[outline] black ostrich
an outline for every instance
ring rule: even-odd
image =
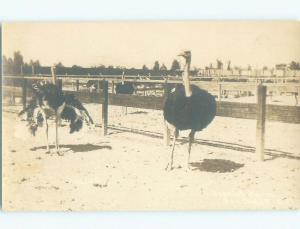
[[[126,82],[125,79],[125,72],[123,72],[122,75],[122,82],[116,84],[116,89],[115,87],[116,94],[127,94],[131,95],[134,94],[135,89],[132,83],[130,82]]]
[[[116,84],[115,89],[116,94],[125,94],[130,95],[134,94],[135,89],[133,84],[130,82],[126,82],[125,79],[125,74],[123,71],[122,78],[122,82]],[[127,107],[125,107],[125,114],[127,114]],[[124,110],[123,111],[124,113]]]
[[[195,133],[207,127],[211,123],[214,118],[216,114],[216,103],[215,98],[211,94],[204,90],[194,85],[190,85],[189,78],[189,74],[191,59],[191,51],[185,51],[179,55],[185,58],[186,63],[184,67],[183,78],[183,84],[178,84],[167,96],[164,103],[163,112],[164,118],[166,122],[167,128],[172,129],[174,136],[171,153],[170,164],[169,162],[166,168],[167,169],[173,170],[173,156],[175,145],[176,140],[178,136],[180,130],[191,130],[189,137],[188,153],[187,168],[189,168],[189,164],[190,158],[191,148],[194,138]]]
[[[116,93],[117,94],[127,94],[131,95],[133,94],[135,89],[134,88],[133,84],[129,82],[124,82],[116,84],[116,89],[115,87]]]
[[[93,124],[93,121],[88,112],[83,106],[80,101],[75,98],[73,94],[64,94],[62,90],[54,84],[46,82],[40,82],[32,85],[33,96],[27,107],[19,113],[19,117],[27,112],[27,118],[29,129],[31,133],[34,137],[39,126],[44,126],[45,130],[46,138],[46,145],[47,149],[46,153],[50,153],[50,149],[48,139],[48,119],[53,115],[55,119],[56,131],[55,133],[56,137],[56,152],[61,155],[59,151],[58,134],[58,124],[62,118],[70,122],[70,134],[81,129],[84,121],[88,124]]]

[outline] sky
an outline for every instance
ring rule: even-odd
[[[294,60],[300,63],[300,22],[294,21],[187,21],[160,22],[156,21],[148,22],[120,22],[60,23],[56,22],[40,23],[35,22],[17,23],[5,23],[2,30],[3,42],[3,55],[9,57],[13,56],[13,52],[19,50],[27,63],[31,59],[40,61],[42,65],[52,65],[62,61],[64,66],[78,65],[88,67],[100,64],[118,66],[141,68],[145,63],[147,67],[152,68],[156,60],[164,64],[169,68],[173,60],[178,59],[177,55],[183,50],[192,50],[192,66],[203,68],[211,63],[216,67],[216,59],[220,59],[226,66],[227,61],[231,59],[231,66],[240,66],[245,67],[249,65],[259,68],[265,66],[271,67],[279,63],[288,63]]]

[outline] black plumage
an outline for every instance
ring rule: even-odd
[[[61,118],[70,122],[70,133],[72,133],[81,129],[83,125],[83,120],[85,120],[87,124],[94,124],[94,123],[91,117],[86,109],[78,99],[72,94],[67,94],[64,96],[65,100],[66,106],[62,112],[61,114]]]
[[[43,82],[43,81],[32,85],[32,87],[34,95],[34,99],[38,100],[38,105],[46,107],[54,110],[55,112],[65,101],[64,95],[62,91],[59,87],[53,84],[47,82]]]
[[[48,125],[47,121],[51,116],[55,116],[56,130],[56,149],[59,154],[58,136],[57,131],[57,125],[60,119],[63,119],[70,122],[70,133],[75,133],[73,132],[78,131],[82,128],[84,120],[88,124],[93,124],[93,121],[88,112],[78,99],[77,100],[73,94],[64,94],[62,90],[54,84],[46,82],[40,82],[32,85],[33,95],[28,104],[26,108],[19,113],[19,117],[20,116],[26,113],[27,117],[28,125],[30,133],[35,136],[38,127],[43,126],[45,127],[47,140],[47,152],[49,152],[48,133]]]
[[[216,114],[216,103],[215,98],[211,94],[204,90],[194,85],[190,85],[189,75],[190,73],[191,55],[191,51],[186,51],[178,56],[182,56],[186,62],[184,67],[183,78],[183,84],[177,84],[167,95],[164,102],[163,109],[163,115],[167,125],[168,129],[173,129],[174,136],[172,149],[170,163],[168,163],[167,168],[173,169],[173,157],[175,146],[176,139],[178,136],[180,130],[191,130],[189,136],[188,157],[187,166],[189,167],[191,148],[194,138],[195,133],[204,129],[211,123],[214,118]]]
[[[116,84],[116,89],[115,87],[116,93],[117,94],[129,94],[129,95],[133,94],[135,89],[132,83],[130,82],[122,82],[124,83],[120,83]]]
[[[191,85],[192,96],[188,97],[185,96],[185,90],[183,85],[179,84],[168,94],[164,102],[163,116],[166,121],[174,126],[179,130],[189,130],[200,131],[205,128],[214,118],[216,114],[216,103],[215,99],[211,94],[204,90],[194,85]]]

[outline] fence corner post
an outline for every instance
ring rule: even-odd
[[[104,99],[102,105],[102,132],[103,136],[107,135],[107,131],[108,117],[108,81],[103,80],[102,82],[103,90],[103,94],[102,92]]]
[[[260,84],[260,85],[257,86],[257,116],[256,135],[256,155],[261,159],[259,160],[264,161],[264,156],[265,136],[265,130],[266,110],[266,86],[264,86]]]

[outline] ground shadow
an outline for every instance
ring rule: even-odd
[[[60,145],[60,148],[67,148],[72,151],[75,152],[86,152],[93,151],[101,149],[107,149],[111,150],[112,148],[111,146],[107,145],[102,145],[84,144],[68,144],[64,145]],[[34,147],[29,150],[33,151],[39,150],[41,149],[46,150],[46,146],[41,146],[37,147]],[[51,150],[53,147],[52,145],[52,147],[50,146]]]
[[[129,113],[131,114],[148,114],[148,112],[144,111],[136,111],[134,112]]]
[[[243,152],[255,153],[255,147],[237,143],[220,141],[213,140],[195,139],[193,144],[198,144],[213,147],[232,150]],[[157,132],[141,130],[139,129],[128,128],[119,126],[110,125],[109,128],[116,131],[120,131],[119,133],[125,132],[129,132],[146,136],[154,138],[159,138],[159,139],[163,138],[162,134]],[[277,158],[284,158],[296,160],[300,160],[300,156],[298,156],[292,153],[280,150],[274,149],[269,148],[265,149],[265,154],[271,157],[267,159],[265,159],[265,161],[269,160],[273,160]],[[188,143],[188,138],[186,137],[182,137],[177,140],[180,144],[184,144]]]
[[[204,145],[221,148],[233,150],[237,151],[246,152],[255,153],[256,150],[255,147],[239,144],[236,143],[216,141],[210,140],[195,140],[195,143],[198,144]],[[286,158],[291,159],[300,160],[300,157],[288,152],[280,150],[272,149],[265,149],[265,154],[269,156],[270,156],[270,158],[264,160],[273,160],[277,158]],[[184,142],[188,142],[187,138]]]
[[[229,160],[217,159],[205,159],[201,162],[194,162],[189,164],[192,166],[192,170],[197,170],[209,172],[220,173],[234,172],[236,170],[244,166],[244,164],[235,163],[235,162]]]

